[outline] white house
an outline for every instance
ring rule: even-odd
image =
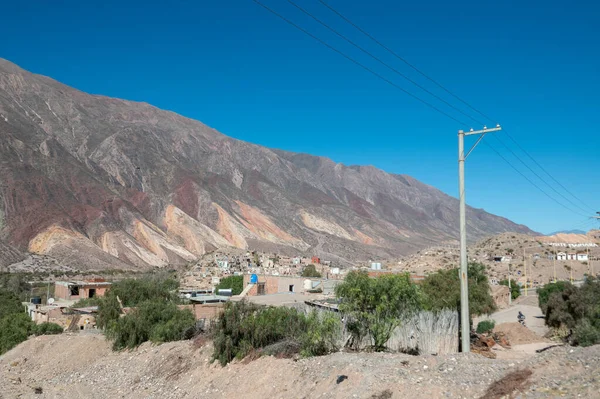
[[[567,260],[577,260],[577,254],[575,253],[568,253],[567,256]]]
[[[578,253],[577,256],[577,260],[580,261],[588,261],[588,254],[586,253]]]
[[[562,252],[559,252],[557,255],[557,260],[566,260],[567,258],[567,257],[566,253]]]
[[[218,260],[217,263],[219,267],[220,268],[224,269],[228,269],[228,267],[229,265],[227,260]]]

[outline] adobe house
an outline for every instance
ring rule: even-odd
[[[322,283],[323,279],[315,278],[294,277],[265,275],[256,275],[256,282],[251,282],[251,274],[245,274],[243,279],[245,288],[250,284],[254,284],[253,285],[246,294],[248,296],[265,295],[283,293],[304,293],[315,288]]]
[[[87,298],[92,298],[96,296],[104,296],[111,284],[110,282],[94,280],[96,281],[78,281],[74,282],[60,281],[55,282],[55,299],[70,300],[77,300]]]

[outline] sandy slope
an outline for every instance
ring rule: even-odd
[[[600,361],[600,346],[589,348],[555,348],[524,360],[509,359],[493,360],[474,355],[430,356],[415,357],[401,354],[360,354],[338,353],[328,356],[294,361],[290,359],[261,358],[248,364],[237,363],[223,368],[209,362],[211,351],[210,345],[197,350],[190,342],[178,342],[155,346],[146,344],[136,350],[117,353],[111,351],[110,346],[101,335],[64,335],[32,338],[0,358],[0,398],[64,398],[68,397],[89,398],[311,398],[319,397],[336,398],[406,398],[481,397],[490,384],[512,371],[528,368],[533,371],[532,384],[527,386],[526,397],[554,397],[563,393],[570,397],[598,397]],[[346,375],[347,379],[337,385],[336,381],[339,375]],[[43,389],[41,394],[34,394],[37,387]]]

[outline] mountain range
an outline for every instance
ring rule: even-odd
[[[110,268],[139,269],[185,264],[216,248],[233,247],[313,255],[345,265],[360,260],[401,256],[427,246],[456,240],[458,236],[458,200],[407,175],[390,174],[371,166],[346,166],[326,158],[266,148],[231,138],[197,121],[143,103],[87,94],[46,77],[30,73],[8,61],[0,59],[0,250],[0,262],[9,263],[26,251],[50,256],[71,267],[94,270]],[[509,231],[531,234],[531,229],[470,206],[467,211],[469,237],[474,240],[492,234]]]

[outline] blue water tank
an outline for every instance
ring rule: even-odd
[[[258,276],[256,274],[252,274],[250,278],[250,283],[253,284],[257,284],[258,282]]]

